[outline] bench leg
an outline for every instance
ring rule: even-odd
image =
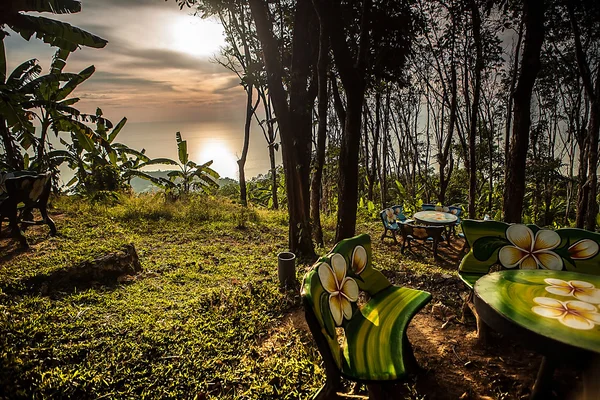
[[[341,377],[338,373],[336,377],[331,376],[331,374],[327,372],[326,382],[324,386],[313,396],[313,400],[321,400],[340,399],[341,397],[337,394],[337,390],[339,389],[341,381]]]
[[[403,346],[403,356],[405,371],[410,374],[414,374],[422,371],[422,369],[417,362],[416,358],[415,358],[413,349],[411,344],[407,336],[406,332],[404,332],[402,340]]]
[[[386,392],[384,388],[383,388],[381,384],[377,384],[373,383],[371,384],[367,384],[367,387],[369,395],[369,400],[386,400],[387,398]]]
[[[57,230],[54,222],[48,215],[46,207],[41,207],[40,210],[41,216],[42,214],[43,219],[49,227],[51,236],[55,236],[57,234]]]
[[[555,361],[545,356],[542,359],[542,360],[532,392],[529,400],[536,400],[547,399],[550,393],[550,389],[556,365]]]
[[[340,387],[341,383],[341,374],[334,359],[326,339],[321,331],[321,327],[311,307],[306,299],[304,299],[303,304],[305,311],[305,318],[318,349],[323,359],[326,375],[326,383],[312,398],[316,400],[338,399],[337,391]]]
[[[384,232],[381,237],[381,241],[383,241],[386,236],[387,232],[387,228],[384,228]]]
[[[480,318],[475,308],[473,301],[474,291],[471,291],[465,301],[462,308],[463,308],[462,312],[463,314],[462,319],[464,322],[465,315],[464,315],[466,308],[469,308],[476,319],[477,331],[477,340],[479,344],[485,346],[488,342],[489,330],[490,330],[489,326],[484,323]]]
[[[18,222],[16,208],[13,213],[11,209],[11,212],[9,216],[9,225],[12,231],[12,233],[13,237],[17,239],[21,243],[21,247],[25,248],[29,248],[26,238],[23,234],[19,227]]]

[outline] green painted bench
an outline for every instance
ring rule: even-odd
[[[560,271],[570,271],[595,275],[600,275],[600,234],[594,232],[573,228],[564,228],[556,230],[543,229],[535,225],[513,224],[489,220],[481,221],[465,219],[462,223],[462,229],[470,249],[461,262],[459,268],[459,275],[462,280],[471,290],[471,295],[466,304],[474,311],[472,304],[472,290],[476,281],[483,276],[494,270],[511,269],[542,269]],[[485,335],[483,327],[476,313],[474,313],[477,319],[478,335],[483,341]]]
[[[327,376],[326,383],[313,398],[320,399],[336,398],[342,376],[353,381],[368,383],[370,393],[377,393],[383,383],[399,380],[418,369],[406,332],[408,325],[413,317],[432,297],[426,292],[392,285],[384,275],[372,267],[371,240],[367,234],[340,241],[329,253],[318,260],[304,277],[301,291],[306,319],[324,362]],[[362,307],[357,304],[360,290],[368,295],[368,300]],[[338,328],[343,328],[344,334],[342,345],[338,340]]]
[[[542,229],[535,225],[511,224],[495,221],[480,221],[467,219],[462,221],[462,229],[470,249],[461,262],[459,269],[459,275],[468,287],[472,289],[475,282],[482,276],[490,272],[491,268],[497,265],[499,269],[540,269],[561,270],[600,275],[600,256],[599,252],[600,234],[594,232],[573,228],[564,228],[556,230]]]

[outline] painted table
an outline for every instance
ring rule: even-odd
[[[421,211],[414,214],[413,217],[418,223],[429,225],[441,225],[441,226],[454,224],[457,220],[457,216],[453,214],[439,211]]]
[[[450,213],[439,211],[434,211],[421,211],[414,214],[413,217],[418,224],[426,225],[441,226],[449,226],[455,224],[458,218],[456,215]],[[449,231],[446,235],[448,244],[450,238]]]
[[[507,270],[488,274],[479,279],[474,286],[474,303],[479,317],[488,325],[502,334],[516,338],[525,345],[544,355],[532,393],[531,398],[544,398],[548,391],[556,365],[562,361],[572,362],[584,367],[594,359],[600,359],[600,276],[589,275],[572,272],[544,270]],[[584,375],[584,388],[587,380]]]

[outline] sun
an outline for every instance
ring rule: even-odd
[[[170,43],[171,49],[197,57],[206,57],[211,56],[219,51],[220,47],[225,46],[223,26],[219,23],[208,19],[203,19],[188,15],[183,16],[179,16],[172,22],[170,31],[172,37]]]
[[[216,171],[222,178],[227,177],[236,179],[238,174],[238,168],[237,159],[224,143],[218,142],[211,142],[201,146],[199,153],[199,158],[201,164],[213,159],[213,163],[210,167]]]

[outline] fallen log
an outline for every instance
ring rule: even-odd
[[[53,292],[79,290],[100,285],[114,285],[120,283],[130,282],[135,280],[134,276],[143,270],[138,255],[133,244],[128,244],[118,250],[79,264],[61,269],[46,275],[38,275],[21,282],[19,291],[33,292],[39,292],[43,295]],[[6,288],[8,292],[12,292],[11,288]]]

